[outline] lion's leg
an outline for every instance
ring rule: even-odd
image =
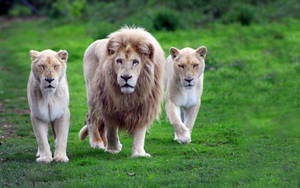
[[[169,120],[173,127],[174,127],[175,133],[174,139],[178,141],[181,144],[186,144],[191,142],[190,133],[189,129],[185,126],[181,119],[181,115],[180,108],[170,101],[167,101],[166,104],[165,109]]]
[[[54,129],[56,133],[57,136],[55,140],[55,147],[54,160],[57,161],[64,162],[68,162],[69,160],[66,153],[67,143],[69,128],[70,114],[69,109],[67,109],[63,116],[60,118],[54,121]]]
[[[118,131],[118,127],[114,126],[110,126],[108,125],[106,126],[107,132],[107,136],[106,136],[108,144],[107,142],[107,148],[106,150],[107,152],[115,154],[120,152],[122,148],[122,146],[119,140]]]
[[[151,157],[151,155],[145,152],[144,148],[144,144],[146,131],[147,130],[146,126],[144,127],[140,127],[136,128],[136,129],[133,134],[133,138],[132,151],[131,157]]]
[[[103,142],[99,133],[97,122],[97,120],[95,119],[91,119],[86,122],[88,122],[88,126],[89,138],[90,145],[92,148],[96,148],[105,149],[104,143]]]
[[[188,108],[183,108],[184,116],[184,123],[189,130],[191,134],[196,118],[197,118],[197,115],[200,107],[200,105],[196,105]]]
[[[33,117],[31,117],[32,124],[34,132],[35,135],[38,143],[38,151],[39,157],[35,160],[38,162],[43,162],[48,163],[52,161],[52,154],[50,148],[50,146],[48,140],[48,124]]]

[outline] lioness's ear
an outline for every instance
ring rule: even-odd
[[[112,38],[112,39],[109,40],[107,46],[107,54],[109,55],[113,55],[120,47],[120,43]]]
[[[173,47],[171,47],[169,51],[170,54],[173,60],[174,59],[179,55],[179,50],[177,48]]]
[[[204,46],[199,47],[196,51],[196,53],[200,55],[201,57],[205,58],[207,52],[207,48]]]
[[[138,49],[139,53],[140,53],[146,56],[150,59],[154,58],[153,57],[154,52],[154,48],[152,44],[150,43],[142,43],[138,45]]]
[[[66,63],[68,58],[68,52],[65,50],[60,50],[60,52],[59,50],[57,54],[58,56],[62,61]]]
[[[30,50],[31,61],[34,62],[37,58],[39,56],[40,52],[34,50]]]

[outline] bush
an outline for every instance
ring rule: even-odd
[[[74,0],[70,1],[66,0],[60,0],[54,2],[51,7],[52,8],[45,12],[50,17],[55,19],[59,18],[64,20],[68,20],[68,21],[76,19],[80,19],[82,18],[85,11],[86,1],[87,0]]]
[[[155,30],[162,30],[173,31],[177,29],[180,24],[180,20],[178,15],[177,12],[173,11],[169,9],[160,9],[154,14],[153,25]]]
[[[69,5],[68,7],[68,11],[70,14],[72,18],[81,18],[83,14],[85,6],[86,6],[86,0],[73,0],[75,1],[71,1],[73,2],[67,5]]]
[[[235,23],[233,22],[239,23],[242,25],[249,25],[254,22],[256,22],[258,21],[257,16],[258,12],[256,10],[252,5],[246,4],[236,4],[236,5],[232,7],[228,14],[224,16],[223,20],[222,18],[223,23],[227,24],[228,23]]]
[[[9,14],[11,16],[19,17],[22,16],[28,16],[32,14],[31,10],[26,6],[21,4],[16,4],[13,9],[10,9]]]

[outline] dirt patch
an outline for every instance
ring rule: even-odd
[[[11,113],[15,114],[19,114],[21,115],[26,114],[30,114],[30,110],[26,109],[7,109],[5,103],[1,102],[0,103],[0,113],[4,115],[3,117],[0,117],[0,146],[3,144],[4,140],[5,139],[14,137],[18,137],[17,136],[15,132],[14,124],[10,123],[11,121],[11,119],[7,116],[5,116],[5,114],[11,114]]]

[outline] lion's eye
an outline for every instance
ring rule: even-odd
[[[199,64],[193,64],[193,68],[195,68],[199,66]]]
[[[134,59],[132,63],[133,65],[134,66],[139,64],[139,61],[135,59]]]
[[[54,68],[56,71],[59,67],[59,65],[55,65]]]
[[[183,65],[178,65],[178,67],[184,69],[185,66]]]
[[[119,59],[116,60],[116,63],[121,64],[123,63],[123,60],[119,58]]]

